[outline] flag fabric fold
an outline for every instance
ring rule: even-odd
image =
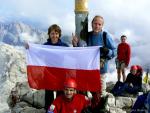
[[[77,89],[83,91],[97,91],[101,89],[100,80],[100,55],[99,48],[98,46],[92,47],[62,47],[46,45],[33,44],[29,44],[29,49],[27,49],[27,55],[26,59],[27,63],[27,71],[28,81],[31,88],[38,89],[63,90],[63,84],[66,78],[70,77],[74,78],[77,82]]]

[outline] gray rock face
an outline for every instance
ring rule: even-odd
[[[26,70],[25,57],[22,51],[19,50],[12,46],[10,46],[6,44],[0,44],[0,68],[1,66],[0,71],[1,69],[0,74],[0,90],[1,88],[0,92],[1,96],[0,97],[0,108],[1,108],[0,110],[4,111],[8,111],[7,108],[8,110],[8,106],[6,102],[6,101],[10,93],[12,88],[15,86],[16,82],[20,82],[27,81]],[[4,113],[3,111],[2,113]]]
[[[130,110],[136,99],[135,98],[127,97],[115,97],[110,93],[108,93],[109,97],[108,96],[107,109],[108,113],[126,113],[130,112]]]
[[[43,113],[45,112],[43,108],[44,106],[44,98],[45,92],[41,90],[41,91],[34,90],[29,87],[28,85],[26,72],[25,53],[23,48],[17,48],[6,44],[2,44],[1,42],[0,47],[0,60],[1,64],[0,65],[1,69],[0,74],[0,95],[1,93],[0,100],[0,113],[28,113],[32,112],[37,113]]]
[[[30,88],[29,87],[27,82],[18,83],[20,82],[16,83],[16,86],[12,89],[7,102],[10,108],[11,108],[11,112],[18,113],[43,113],[45,112],[44,107],[45,102],[44,100],[45,96],[44,98],[45,92],[42,90],[34,90]]]

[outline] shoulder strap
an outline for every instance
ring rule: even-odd
[[[106,45],[106,40],[107,36],[106,38],[107,32],[104,31],[103,34],[103,43],[105,47]]]
[[[90,41],[91,43],[92,31],[91,31],[89,32],[88,33],[88,38],[87,36],[86,40],[87,46],[89,43]]]

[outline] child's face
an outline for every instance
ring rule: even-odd
[[[49,35],[50,38],[52,42],[58,42],[59,38],[59,33],[54,30],[52,30]]]

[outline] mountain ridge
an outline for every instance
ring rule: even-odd
[[[31,26],[31,25],[26,24],[22,22],[18,22],[4,23],[0,22],[0,41],[6,43],[6,44],[15,45],[22,45],[25,41],[29,42],[28,41],[30,42],[41,43],[45,42],[46,38],[47,40],[47,36],[46,32],[45,32],[41,30]],[[34,37],[33,39],[31,38]]]

